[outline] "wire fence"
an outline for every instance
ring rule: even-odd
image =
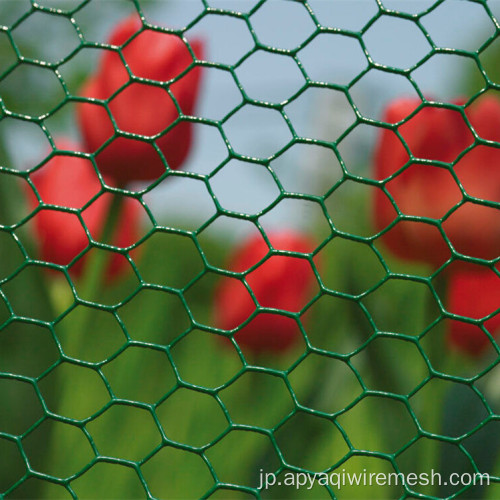
[[[498,59],[499,20],[487,1],[389,5],[380,0],[363,3],[348,28],[323,21],[327,7],[342,20],[343,4],[305,1],[209,2],[83,1],[7,2],[0,6],[0,399],[1,498],[204,498],[367,498],[493,498],[499,494],[498,333],[500,326],[500,169],[500,113]],[[474,47],[447,46],[427,22],[434,18],[447,25],[445,8],[465,8],[485,21]],[[442,57],[460,59],[463,70],[453,82],[443,70],[442,81],[460,90],[438,99],[418,84],[418,73]],[[376,98],[362,84],[375,75],[403,82],[404,91],[390,89],[383,109],[365,105]],[[172,27],[152,15],[175,8],[184,14],[183,27]],[[368,484],[366,474],[402,474],[407,481]],[[274,69],[281,85],[260,84]],[[345,480],[345,474],[365,474],[359,485]],[[210,85],[217,85],[219,100],[209,102]],[[439,483],[428,480],[433,470],[442,476]],[[476,483],[476,475],[487,475],[487,484]],[[420,480],[412,484],[407,475],[414,472]],[[351,61],[329,72],[343,58]]]

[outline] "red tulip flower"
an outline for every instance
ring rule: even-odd
[[[264,239],[260,235],[245,242],[243,246],[238,248],[230,260],[229,267],[232,271],[245,273],[245,279],[260,306],[296,313],[302,310],[315,294],[316,277],[309,261],[305,258],[272,254]],[[235,338],[240,347],[245,348],[254,353],[269,352],[282,352],[292,347],[302,337],[295,319],[273,312],[259,312],[250,322],[235,334]],[[256,306],[250,294],[242,282],[235,278],[227,278],[222,280],[216,294],[215,303],[215,318],[217,326],[225,330],[231,330],[237,328],[255,312]],[[270,234],[269,238],[274,249],[308,254],[314,250],[315,244],[307,237],[298,233],[289,231]],[[253,266],[260,262],[267,254],[269,257],[248,273],[247,271]]]
[[[135,15],[120,23],[113,32],[108,43],[120,48],[120,51],[108,50],[101,59],[98,71],[85,84],[81,94],[85,97],[107,101],[110,115],[103,104],[93,103],[81,103],[78,108],[79,121],[85,143],[90,152],[94,152],[110,139],[113,139],[95,157],[101,173],[112,177],[119,185],[138,180],[155,180],[165,172],[165,164],[153,145],[159,148],[171,169],[178,169],[186,158],[190,149],[192,137],[192,124],[187,121],[180,121],[171,127],[180,116],[179,110],[185,115],[192,115],[198,97],[202,68],[198,66],[193,66],[194,60],[187,44],[179,36],[143,28],[139,19]],[[197,59],[203,57],[203,43],[199,40],[192,40],[190,45]],[[114,120],[119,131],[140,136],[136,137],[117,135],[110,114]],[[135,78],[152,80],[152,82],[131,81],[130,72]]]
[[[89,246],[89,239],[77,214],[63,211],[59,208],[81,209],[97,196],[95,200],[81,212],[84,223],[93,238],[98,241],[105,224],[113,196],[110,192],[99,195],[102,189],[101,183],[91,162],[86,159],[61,153],[54,156],[35,172],[30,177],[43,203],[57,206],[53,208],[43,208],[35,214],[33,221],[39,244],[42,260],[60,265],[67,265],[84,250]],[[114,246],[125,248],[135,243],[138,239],[139,220],[141,212],[140,203],[128,197],[123,205],[121,217],[112,242]],[[128,264],[125,258],[117,252],[111,260],[108,271],[108,277],[112,278],[118,276]],[[81,274],[86,258],[82,257],[70,268],[75,275]],[[33,210],[39,206],[39,201],[31,189],[28,193],[28,200]],[[78,151],[79,147],[66,141],[58,143],[60,148],[71,151]]]
[[[473,319],[481,319],[496,312],[494,316],[484,322],[484,326],[491,335],[500,335],[500,277],[491,270],[483,270],[476,273],[458,273],[451,276],[449,287],[448,308],[449,312]],[[476,325],[461,321],[452,321],[448,334],[448,339],[450,346],[471,355],[480,355],[491,343],[486,334]]]
[[[397,128],[413,156],[411,160],[403,144],[394,131],[383,129],[375,154],[375,177],[379,180],[387,180],[386,187],[403,215],[430,218],[430,222],[400,219],[382,238],[388,247],[401,258],[441,266],[451,255],[451,250],[439,230],[439,224],[456,251],[469,256],[490,260],[500,256],[500,210],[496,207],[488,206],[480,201],[500,202],[500,149],[486,145],[478,145],[469,150],[457,161],[458,156],[475,142],[473,133],[458,110],[427,105]],[[485,140],[500,141],[500,102],[493,97],[486,97],[468,107],[465,113],[476,133]],[[395,220],[397,213],[381,189],[377,191],[374,208],[374,217],[377,230],[383,230]],[[408,117],[421,104],[418,100],[400,99],[393,102],[385,112],[384,122],[397,123]],[[467,195],[476,199],[465,199],[452,173],[456,175]],[[445,162],[444,166],[431,162]]]

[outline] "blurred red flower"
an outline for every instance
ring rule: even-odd
[[[97,197],[90,205],[81,212],[82,218],[93,239],[99,241],[114,194],[108,193],[100,194],[102,186],[91,162],[84,158],[61,153],[54,156],[39,169],[30,175],[32,181],[43,203],[57,206],[53,208],[42,208],[33,218],[34,226],[37,236],[42,260],[61,265],[67,265],[81,252],[89,246],[89,239],[77,214],[63,211],[57,208],[82,209],[92,198]],[[121,217],[112,242],[114,246],[125,248],[135,243],[139,237],[139,220],[142,209],[139,202],[128,197],[123,204]],[[107,272],[109,278],[118,277],[129,264],[122,254],[114,253]],[[86,258],[82,257],[71,267],[71,271],[77,276],[81,274]],[[58,143],[60,149],[71,151],[80,151],[79,146],[63,140]],[[33,191],[28,190],[28,201],[33,210],[39,206],[39,202]]]
[[[244,276],[260,306],[278,309],[289,312],[300,312],[315,295],[316,277],[309,261],[305,258],[273,254]],[[253,353],[285,351],[293,346],[302,336],[295,319],[273,312],[260,312],[245,326],[235,334],[235,338],[242,349],[248,348]],[[235,278],[221,280],[215,299],[215,321],[218,327],[230,331],[242,324],[256,310],[256,306],[250,294],[242,282]],[[229,270],[245,273],[269,254],[270,250],[264,239],[260,235],[247,241],[235,251],[229,262]],[[274,249],[302,253],[311,253],[316,246],[308,236],[291,231],[285,231],[269,234],[269,239]]]
[[[500,255],[500,209],[465,199],[452,173],[454,173],[468,195],[481,200],[500,202],[500,149],[486,145],[478,145],[469,150],[452,166],[439,166],[430,162],[437,161],[447,163],[455,162],[460,154],[475,143],[474,135],[459,110],[427,105],[397,128],[413,157],[411,161],[408,152],[394,130],[383,129],[375,154],[375,179],[388,181],[384,184],[403,215],[429,218],[441,222],[441,226],[456,251],[469,256],[491,260]],[[411,220],[401,220],[381,237],[391,251],[401,258],[440,266],[450,257],[451,252],[436,223]],[[488,95],[467,107],[465,113],[472,126],[480,137],[487,140],[500,141],[500,101]],[[391,203],[381,190],[376,190],[374,205],[374,219],[377,230],[381,231],[394,221],[397,215]],[[411,99],[397,99],[386,109],[383,121],[395,124],[407,118],[422,102]],[[454,103],[462,106],[462,100]]]
[[[476,273],[467,272],[457,273],[451,276],[449,284],[448,308],[449,312],[473,319],[481,319],[497,311],[496,315],[483,323],[490,334],[499,336],[500,330],[500,281],[500,277],[491,270],[484,269]],[[481,330],[479,326],[461,321],[452,321],[448,333],[448,339],[450,346],[471,355],[480,355],[491,342],[485,333]]]
[[[202,71],[201,66],[195,66],[179,78],[195,61],[186,43],[177,35],[142,28],[142,24],[136,15],[120,23],[114,30],[109,39],[109,44],[119,47],[123,60],[117,50],[107,50],[101,59],[98,71],[87,81],[82,90],[82,96],[109,101],[108,107],[119,131],[145,136],[144,139],[120,136],[115,136],[115,130],[109,114],[104,105],[90,102],[78,104],[79,121],[85,143],[90,152],[94,152],[113,136],[111,142],[95,157],[101,173],[111,176],[120,185],[137,180],[154,180],[165,172],[165,165],[153,144],[155,143],[164,156],[171,170],[179,168],[189,153],[192,137],[192,124],[187,121],[181,121],[164,133],[166,128],[173,124],[179,116],[179,108],[184,115],[192,115],[198,97]],[[189,44],[197,58],[203,58],[203,43],[199,40],[194,40]],[[134,77],[152,80],[156,83],[130,82],[129,70]],[[173,84],[164,85],[174,79]]]

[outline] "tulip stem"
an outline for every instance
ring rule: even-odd
[[[84,277],[81,288],[81,296],[87,301],[97,301],[110,256],[108,252],[100,251],[94,253],[88,260],[85,268]],[[101,242],[108,245],[112,240],[121,213],[123,202],[123,196],[114,195],[112,200],[107,218],[100,237]]]
[[[110,257],[110,253],[105,251],[98,251],[88,256],[85,266],[84,273],[79,295],[89,302],[99,303],[99,298]],[[64,349],[72,357],[76,359],[85,359],[83,353],[91,326],[92,326],[93,308],[85,305],[79,307],[72,315],[74,319],[70,323],[67,339]],[[74,393],[74,388],[79,386],[76,373],[70,380],[66,378],[59,378],[58,397],[55,413],[65,417],[72,414],[78,396]],[[52,436],[48,455],[50,464],[56,468],[71,459],[70,451],[74,443],[68,442],[68,438],[63,438],[56,433]],[[99,240],[105,244],[111,241],[117,225],[123,204],[123,196],[114,196]],[[50,482],[46,487],[46,492],[51,492]],[[83,377],[89,377],[84,372]],[[80,436],[75,436],[75,439],[80,439]]]
[[[90,255],[86,262],[79,294],[86,302],[99,303],[99,296],[109,262],[110,256],[109,252],[103,251],[97,251]],[[105,224],[100,237],[102,243],[107,244],[111,241],[117,225],[121,211],[123,202],[123,196],[113,196],[113,197]],[[78,343],[85,340],[85,334],[88,329],[92,316],[93,307],[84,306],[80,308],[73,324],[71,337]]]
[[[110,258],[109,252],[103,251],[98,251],[88,256],[83,275],[83,280],[78,295],[88,302],[98,303],[103,281]],[[67,351],[77,356],[85,344],[87,333],[92,318],[93,308],[85,305],[79,306],[73,315],[73,320],[70,326],[71,330],[68,334],[69,347],[67,346]],[[107,244],[111,241],[117,225],[121,211],[123,202],[123,196],[114,196],[112,200],[106,220],[100,236],[101,243]]]
[[[444,396],[443,387],[436,383],[432,384],[432,380],[437,378],[432,374],[429,382],[431,385],[427,395],[422,414],[427,416],[426,427],[434,434],[441,432],[443,422]],[[440,441],[432,438],[426,438],[420,459],[420,471],[431,472],[439,468]],[[436,325],[432,341],[428,345],[427,356],[433,366],[437,361],[447,351],[443,345],[441,333],[442,325]],[[442,302],[445,296],[447,285],[446,279],[441,275],[435,280],[434,289]],[[435,307],[435,301],[434,296],[431,296],[426,306],[426,324],[431,324],[435,319],[432,312]],[[427,494],[432,495],[436,492],[436,485],[430,484],[427,488]]]

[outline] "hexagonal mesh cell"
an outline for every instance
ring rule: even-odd
[[[498,498],[500,494],[500,43],[500,7],[485,0],[113,0],[0,0],[0,459],[0,498],[13,498],[340,498]]]

